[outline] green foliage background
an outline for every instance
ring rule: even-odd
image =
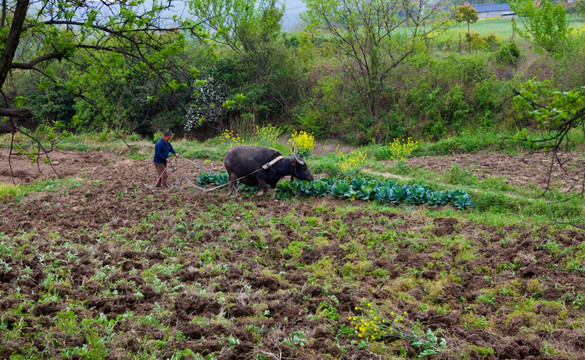
[[[566,15],[568,30],[563,32],[562,51],[543,52],[541,44],[523,35],[528,32],[518,20],[514,26],[510,19],[482,19],[474,23],[452,23],[450,29],[418,39],[414,51],[398,64],[374,87],[378,108],[372,112],[372,97],[364,96],[363,83],[355,80],[355,72],[350,71],[351,59],[339,57],[336,40],[315,26],[292,32],[281,31],[279,23],[284,10],[267,1],[253,11],[243,5],[226,2],[222,6],[235,13],[224,13],[205,24],[214,32],[173,32],[160,35],[166,46],[160,51],[144,55],[156,60],[157,68],[150,68],[119,53],[72,52],[70,60],[47,62],[42,73],[21,71],[13,73],[5,91],[23,99],[21,106],[31,109],[35,117],[27,126],[54,126],[72,132],[115,130],[122,134],[134,132],[148,137],[167,129],[187,138],[210,138],[229,128],[239,133],[251,132],[258,126],[274,124],[311,132],[318,137],[342,139],[356,146],[390,142],[395,138],[413,137],[417,139],[435,141],[467,131],[511,131],[517,128],[535,125],[534,121],[517,112],[507,99],[528,80],[551,80],[552,86],[562,91],[571,90],[585,82],[584,39],[581,18],[576,14]],[[191,14],[201,19],[210,13],[210,5],[221,1],[190,1]],[[64,34],[55,34],[61,47],[72,41]],[[403,41],[398,31],[387,46]],[[382,56],[375,60],[387,67],[389,59]]]

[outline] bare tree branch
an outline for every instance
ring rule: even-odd
[[[51,168],[57,176],[59,178],[61,177],[53,166],[47,151],[39,140],[33,136],[24,131],[23,130],[23,129],[18,127],[13,117],[11,120],[13,128],[13,138],[14,136],[14,132],[18,130],[18,131],[37,143],[38,148],[39,148],[44,151],[43,152],[48,160],[49,160],[48,163]],[[40,151],[37,151],[37,156],[36,161],[38,165],[40,155]],[[11,143],[10,153],[12,153],[13,147],[13,143]],[[12,167],[11,170],[11,175],[13,175],[12,172]],[[41,172],[39,166],[39,172]]]

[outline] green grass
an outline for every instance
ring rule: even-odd
[[[19,195],[22,191],[21,187],[17,185],[7,184],[0,184],[0,202],[4,202],[9,201],[13,199]]]
[[[434,142],[419,141],[417,148],[412,152],[411,156],[439,156],[455,154],[473,154],[480,151],[495,152],[502,152],[507,154],[514,155],[533,150],[527,142],[513,139],[517,132],[510,129],[495,131],[488,129],[468,129],[460,131],[457,135],[449,136]],[[585,136],[581,128],[572,130],[569,134],[568,139],[561,146],[562,150],[576,151],[585,149]],[[374,158],[383,144],[376,144],[362,147],[368,154],[370,158]]]
[[[487,19],[480,19],[475,23],[470,25],[470,30],[472,33],[476,32],[483,36],[491,34],[495,34],[502,40],[508,40],[514,33],[512,26],[512,18],[489,18]],[[467,23],[463,22],[454,26],[441,35],[438,39],[445,38],[458,38],[460,34],[464,35],[467,31]],[[569,19],[571,27],[577,29],[582,28],[585,24],[585,22],[583,18],[576,15],[570,15]],[[521,27],[521,21],[516,20]]]
[[[502,39],[508,39],[513,33],[511,19],[509,18],[494,18],[490,19],[480,19],[475,23],[470,25],[470,32],[478,32],[480,35],[485,36],[489,34],[493,34],[497,35]],[[440,36],[443,37],[447,37],[458,38],[460,33],[462,35],[467,32],[467,23],[464,22],[456,25]]]
[[[422,156],[427,155],[431,156],[470,153],[472,154],[481,151],[502,152],[513,155],[531,150],[530,145],[526,142],[513,139],[516,134],[513,130],[493,131],[486,129],[480,130],[465,130],[456,135],[441,139],[435,142],[424,142],[420,143],[418,148],[413,152],[413,156]],[[568,140],[562,145],[562,149],[572,151],[584,149],[585,137],[583,130],[579,128],[574,130],[569,133]]]
[[[436,142],[429,142],[421,143],[419,147],[412,155],[419,156],[427,155],[431,156],[442,155],[449,155],[455,153],[475,153],[482,150],[499,151],[503,150],[510,153],[515,153],[527,149],[527,144],[505,140],[505,138],[511,138],[513,134],[504,134],[487,131],[483,132],[470,132],[462,132],[461,134],[442,139]]]

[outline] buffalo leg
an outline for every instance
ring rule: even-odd
[[[262,196],[267,190],[267,185],[266,180],[258,178],[257,177],[258,186],[260,187],[260,191],[255,194],[257,196]]]
[[[232,194],[236,197],[238,197],[237,183],[237,179],[235,175],[231,173],[229,173],[228,180],[228,188],[229,188],[228,192],[228,196],[232,195]]]
[[[271,193],[271,198],[272,200],[276,200],[276,187],[271,187],[271,190],[270,190],[272,194]]]

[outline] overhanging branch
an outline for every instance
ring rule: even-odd
[[[12,63],[11,66],[12,69],[26,69],[30,70],[32,69],[38,64],[44,61],[46,61],[54,59],[59,59],[59,60],[63,58],[64,54],[60,53],[50,53],[52,54],[47,54],[36,58],[27,63]]]
[[[0,116],[14,117],[25,118],[32,118],[33,114],[27,109],[2,108],[0,108]]]

